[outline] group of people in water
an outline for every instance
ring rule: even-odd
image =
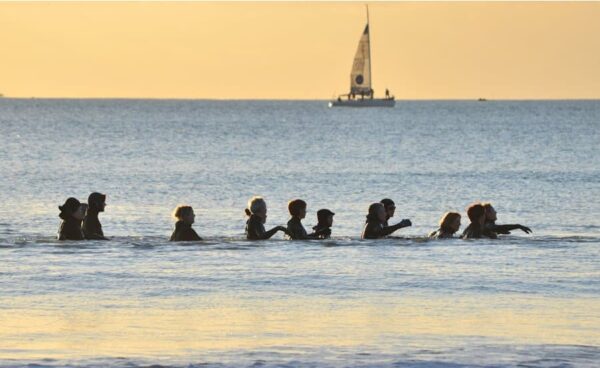
[[[287,204],[290,218],[286,226],[277,226],[266,231],[267,207],[266,201],[261,197],[256,196],[251,198],[245,211],[248,218],[245,229],[246,239],[251,240],[267,240],[280,231],[289,239],[297,240],[324,239],[330,238],[332,231],[334,213],[328,209],[320,209],[317,213],[318,223],[312,228],[312,232],[308,233],[302,223],[307,211],[307,203],[300,199],[294,199]],[[96,192],[89,194],[87,205],[72,197],[67,199],[63,205],[59,206],[61,222],[58,236],[58,240],[109,240],[104,235],[98,216],[106,208],[106,195]],[[459,238],[466,239],[488,238],[495,239],[501,234],[509,234],[513,230],[521,230],[526,233],[532,233],[531,228],[518,224],[497,225],[496,211],[490,203],[474,203],[467,208],[467,213],[470,223]],[[389,224],[390,219],[394,216],[396,207],[393,200],[386,198],[369,206],[361,237],[363,239],[378,239],[387,237],[398,230],[413,225],[409,219],[404,219],[393,225]],[[193,208],[187,205],[180,205],[174,210],[175,228],[171,236],[170,241],[198,241],[203,240],[192,227],[195,221],[195,214]],[[456,212],[447,212],[441,218],[438,229],[430,234],[429,238],[440,239],[453,238],[461,227],[461,215]]]

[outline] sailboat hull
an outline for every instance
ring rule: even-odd
[[[363,99],[347,100],[341,99],[343,100],[334,100],[329,102],[329,107],[395,107],[395,99]]]

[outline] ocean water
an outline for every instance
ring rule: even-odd
[[[322,101],[46,100],[0,98],[0,367],[446,367],[599,367],[600,356],[600,101],[399,101],[395,109],[329,109]],[[287,200],[300,197],[308,202],[307,228],[315,224],[318,208],[328,208],[336,212],[331,240],[290,242],[277,235],[271,241],[248,242],[243,239],[245,202],[253,195],[264,195],[269,207],[268,227],[287,223]],[[471,201],[491,201],[498,211],[499,223],[521,223],[534,229],[531,236],[518,231],[497,240],[426,240],[445,210],[462,212]],[[100,217],[109,242],[56,242],[58,206],[70,195],[85,201],[91,191],[108,193],[107,209]],[[392,197],[398,207],[393,222],[409,217],[414,226],[397,232],[394,238],[362,242],[359,237],[369,203]],[[206,241],[189,244],[167,242],[173,227],[170,211],[180,204],[192,204],[197,214],[195,228]]]

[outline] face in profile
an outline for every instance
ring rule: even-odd
[[[306,213],[307,211],[306,207],[299,209],[298,216],[300,219],[304,219],[306,217]]]
[[[396,207],[394,206],[396,205],[391,205],[387,207],[386,208],[387,216],[390,218],[394,216]]]
[[[266,223],[267,215],[267,209],[265,205],[264,209],[260,209],[262,210],[256,212],[255,214],[261,219],[263,224]]]
[[[451,229],[453,232],[457,232],[460,228],[461,224],[461,219],[462,218],[458,217],[451,223]]]
[[[326,220],[327,225],[330,227],[333,225],[333,215],[329,215]]]
[[[183,219],[183,221],[190,225],[194,223],[195,221],[195,214],[193,210],[191,210]]]

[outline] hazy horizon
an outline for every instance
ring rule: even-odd
[[[326,100],[348,90],[351,63],[366,17],[364,4],[360,3],[0,3],[0,40],[7,50],[0,62],[0,93],[9,98],[89,98],[249,100]],[[470,100],[480,98],[495,100],[592,100],[600,98],[600,44],[596,37],[600,32],[600,3],[399,3],[370,3],[373,84],[377,97],[388,87],[398,100]]]

